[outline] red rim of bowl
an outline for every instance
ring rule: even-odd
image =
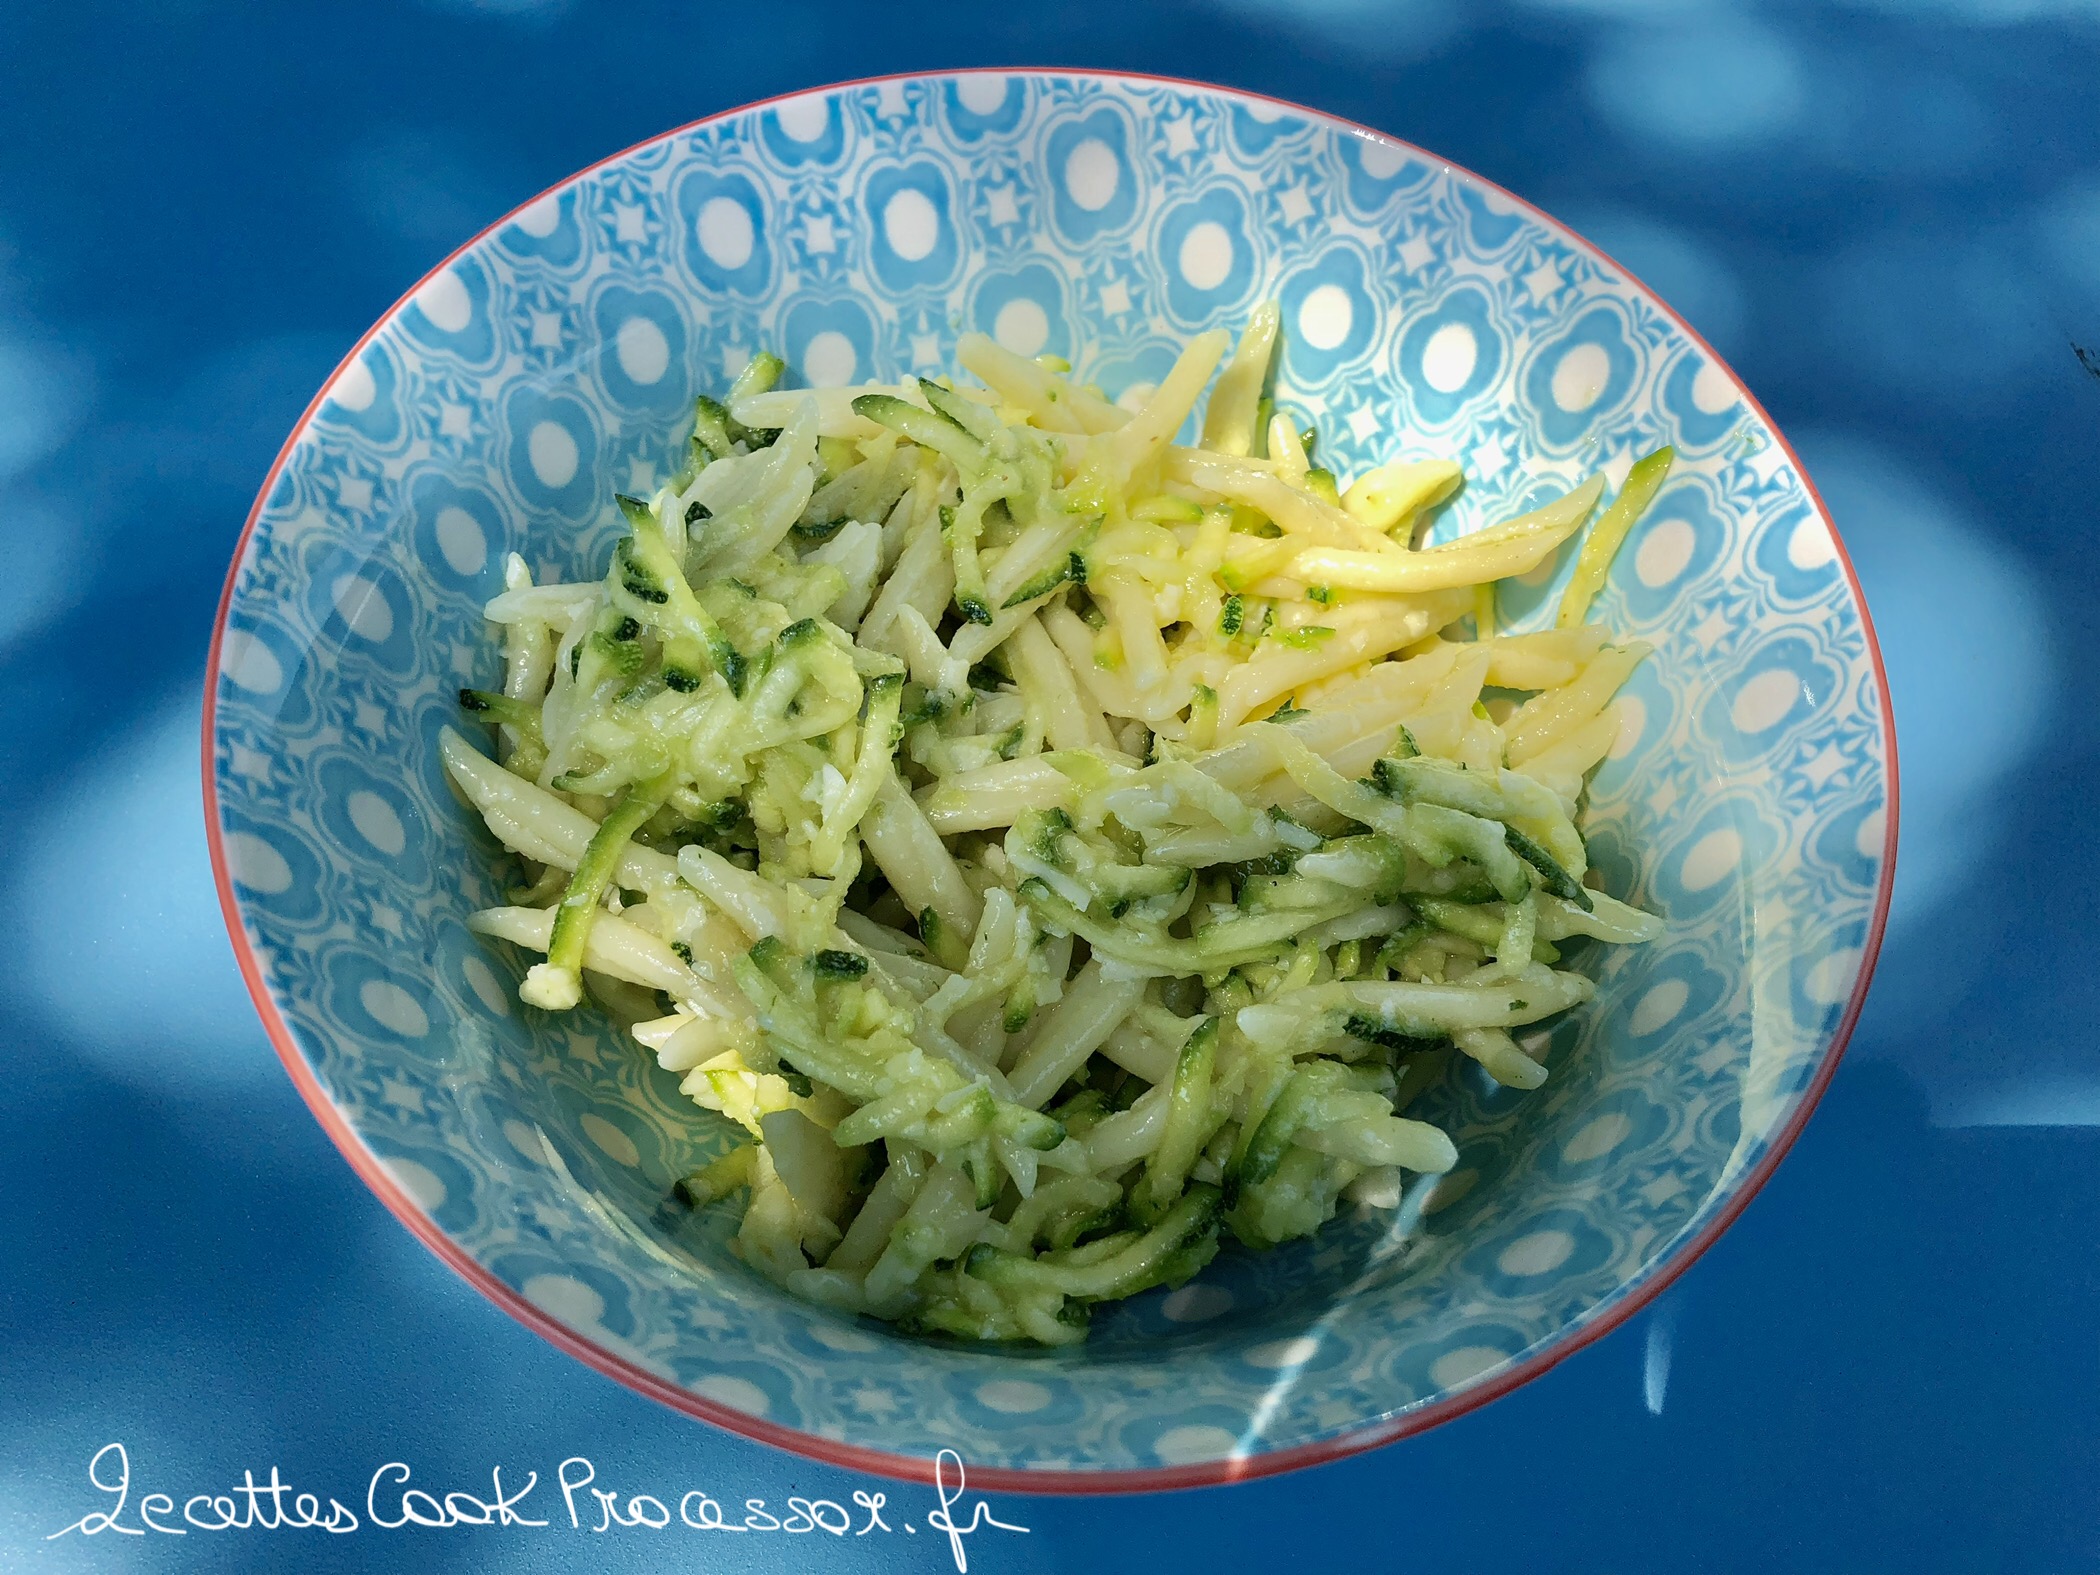
[[[218,606],[208,658],[202,722],[202,774],[210,857],[222,909],[244,980],[281,1061],[319,1123],[381,1202],[439,1258],[508,1314],[564,1351],[637,1392],[734,1433],[826,1464],[916,1482],[933,1482],[934,1462],[838,1442],[765,1420],[700,1396],[594,1344],[545,1313],[478,1263],[409,1198],[322,1088],[268,988],[241,921],[223,840],[215,777],[216,706],[222,647],[235,584],[260,515],[287,460],[327,393],[383,324],[393,319],[425,284],[535,203],[650,145],[793,98],[892,82],[931,81],[978,75],[1079,77],[1190,89],[1267,104],[1399,149],[1482,186],[1592,254],[1658,305],[1680,332],[1729,377],[1779,444],[1827,526],[1860,619],[1878,695],[1886,770],[1885,828],[1880,879],[1856,983],[1821,1063],[1784,1127],[1706,1225],[1603,1311],[1491,1378],[1416,1410],[1326,1439],[1258,1455],[1176,1466],[1100,1471],[971,1467],[973,1482],[1001,1491],[1043,1493],[1132,1493],[1229,1484],[1326,1463],[1420,1433],[1498,1399],[1609,1333],[1654,1301],[1736,1220],[1790,1150],[1831,1080],[1863,1007],[1884,934],[1893,888],[1899,817],[1897,748],[1890,693],[1882,654],[1851,557],[1794,448],[1733,370],[1687,322],[1620,264],[1541,209],[1492,182],[1403,140],[1335,115],[1263,94],[1201,81],[1138,72],[1019,66],[884,74],[779,94],[686,123],[600,159],[497,218],[437,263],[356,341],[309,402],[268,471],[238,539]]]

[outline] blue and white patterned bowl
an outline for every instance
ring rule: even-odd
[[[1779,1160],[1827,1080],[1860,1004],[1888,901],[1896,820],[1893,733],[1871,630],[1843,552],[1793,455],[1729,371],[1677,318],[1606,258],[1513,197],[1408,146],[1312,112],[1204,85],[1074,72],[994,72],[883,80],[802,94],[698,123],[614,157],[516,211],[432,272],[354,350],[301,421],[264,486],[230,576],[208,690],[206,775],[215,863],[237,949],[279,1052],[321,1121],[390,1208],[501,1307],[633,1388],[743,1433],[841,1463],[919,1476],[949,1446],[982,1482],[1034,1489],[1171,1486],[1284,1470],[1418,1430],[1500,1394],[1629,1316],[1718,1234]],[[462,682],[493,680],[498,654],[478,615],[510,550],[557,578],[601,573],[619,491],[645,491],[664,468],[694,393],[719,389],[754,347],[776,346],[809,380],[834,383],[947,368],[959,333],[983,328],[1022,353],[1062,353],[1114,395],[1159,378],[1185,337],[1275,296],[1291,337],[1282,383],[1343,474],[1407,448],[1461,456],[1470,479],[1455,522],[1476,526],[1667,440],[1680,463],[1614,574],[1601,617],[1658,648],[1621,700],[1622,740],[1592,789],[1594,856],[1614,888],[1667,915],[1663,942],[1603,957],[1600,1002],[1555,1032],[1550,1084],[1528,1097],[1456,1077],[1431,1110],[1460,1140],[1460,1169],[1266,1257],[1227,1251],[1196,1285],[1115,1308],[1077,1352],[1034,1354],[921,1344],[787,1299],[724,1250],[727,1220],[666,1209],[666,1188],[723,1138],[634,1047],[582,1015],[555,1021],[517,1003],[518,960],[468,934],[465,915],[497,899],[493,844],[446,788],[434,744]],[[1544,621],[1566,560],[1505,595],[1505,616]]]

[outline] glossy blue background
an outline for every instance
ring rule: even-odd
[[[324,1139],[277,1066],[234,971],[204,856],[195,740],[203,658],[220,579],[256,484],[310,393],[359,332],[432,263],[498,213],[597,157],[682,121],[778,91],[871,72],[978,63],[1055,63],[1169,71],[1265,91],[1381,126],[1515,189],[1612,251],[1712,338],[1799,446],[1856,558],[1888,655],[1904,763],[1904,858],[1880,979],[1845,1065],[1795,1153],[1738,1225],[1652,1311],[1511,1397],[1431,1434],[1337,1465],[1238,1488],[1151,1498],[993,1501],[1032,1535],[978,1534],[976,1570],[1250,1568],[1282,1558],[1390,1570],[2075,1570],[2100,1566],[2092,1453],[2100,1404],[2096,907],[2081,850],[2100,843],[2088,661],[2094,642],[2100,388],[2071,345],[2100,346],[2100,14],[2084,0],[1857,0],[1849,6],[1678,0],[1231,0],[1123,5],[725,8],[497,0],[264,9],[214,0],[136,8],[14,0],[0,15],[0,871],[13,924],[0,978],[0,1187],[0,1570],[952,1569],[922,1524],[930,1494],[806,1464],[692,1424],[593,1375],[482,1303],[388,1217]],[[508,1529],[42,1540],[102,1502],[83,1477],[90,1453],[123,1439],[141,1492],[220,1492],[253,1468],[362,1507],[371,1470],[398,1458],[437,1490],[519,1481],[582,1454],[626,1490],[770,1499],[883,1491],[922,1532],[852,1540]]]

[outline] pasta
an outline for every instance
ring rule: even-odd
[[[491,752],[446,729],[445,767],[526,873],[510,903],[474,916],[475,930],[538,955],[519,993],[549,1012],[595,1002],[621,1020],[691,1097],[747,1134],[679,1185],[693,1208],[744,1200],[735,1248],[755,1270],[824,1305],[966,1338],[1063,1344],[1084,1338],[1091,1307],[1198,1274],[1227,1235],[1256,1250],[1317,1232],[1344,1196],[1393,1196],[1392,1178],[1453,1165],[1451,1139],[1405,1110],[1455,1056],[1522,1090],[1549,1076],[1516,1033],[1583,1004],[1594,986],[1560,961],[1564,944],[1652,940],[1659,921],[1592,888],[1577,818],[1587,776],[1617,736],[1610,701],[1647,652],[1584,622],[1611,556],[1670,465],[1667,449],[1641,463],[1591,539],[1556,628],[1496,633],[1491,582],[1539,566],[1596,513],[1602,477],[1509,522],[1435,548],[1415,545],[1425,520],[1461,483],[1448,460],[1393,462],[1343,485],[1273,399],[1278,313],[1264,306],[1238,340],[1201,334],[1136,411],[974,334],[958,350],[981,389],[946,380],[817,392],[781,389],[782,363],[757,357],[722,401],[699,400],[686,466],[650,499],[620,498],[628,530],[600,583],[537,585],[516,557],[486,615],[505,641],[502,689],[462,692],[466,710],[495,729]],[[1210,384],[1198,447],[1176,445]]]

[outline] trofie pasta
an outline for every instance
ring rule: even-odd
[[[1257,1250],[1317,1231],[1346,1193],[1391,1197],[1398,1173],[1449,1169],[1451,1139],[1404,1111],[1459,1056],[1522,1090],[1548,1077],[1520,1033],[1589,999],[1592,982],[1559,964],[1569,941],[1646,942],[1660,921],[1592,888],[1577,818],[1587,776],[1617,736],[1609,701],[1647,652],[1584,622],[1612,555],[1670,467],[1668,449],[1639,462],[1589,535],[1555,629],[1497,634],[1491,583],[1539,567],[1598,510],[1601,476],[1523,516],[1442,546],[1415,546],[1424,519],[1461,484],[1445,460],[1386,464],[1343,485],[1273,399],[1279,317],[1264,307],[1238,340],[1204,333],[1134,412],[974,335],[959,360],[979,382],[782,391],[780,361],[759,356],[722,401],[699,400],[687,467],[649,499],[620,498],[628,528],[601,583],[536,585],[516,556],[486,615],[504,631],[504,687],[461,698],[495,733],[495,759],[447,729],[444,764],[527,875],[512,904],[475,915],[476,929],[539,954],[520,995],[553,1012],[594,1001],[749,1138],[680,1183],[692,1208],[743,1200],[735,1247],[752,1267],[812,1301],[962,1337],[1064,1344],[1084,1338],[1091,1306],[1198,1274],[1226,1234]],[[1197,445],[1176,444],[1208,385]]]

